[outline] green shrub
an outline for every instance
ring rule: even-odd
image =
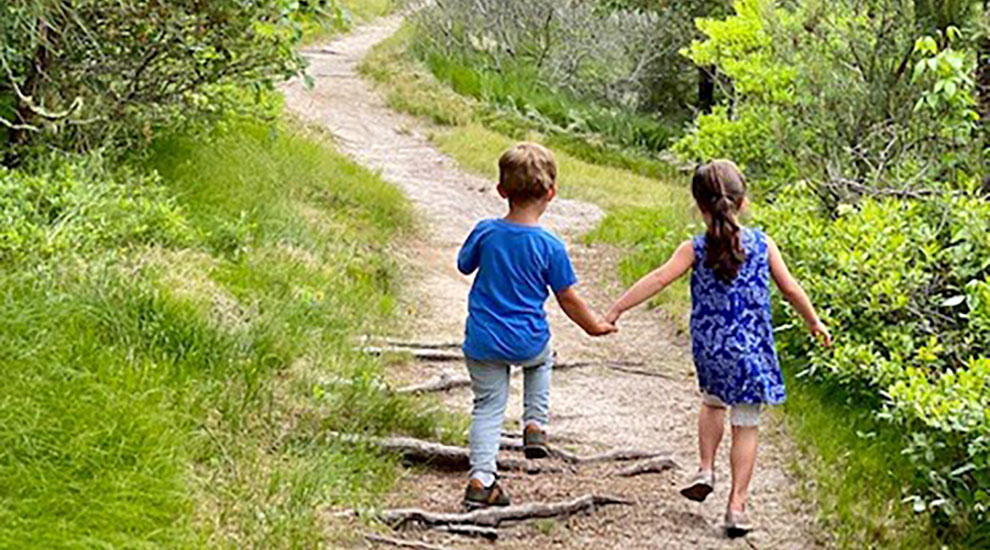
[[[793,363],[810,356],[805,373],[843,383],[852,390],[883,397],[876,404],[880,416],[903,429],[905,450],[916,462],[920,476],[911,499],[919,512],[928,509],[957,529],[977,531],[986,526],[990,470],[987,442],[990,435],[990,379],[986,361],[990,354],[990,335],[986,331],[985,286],[990,265],[990,202],[962,197],[945,201],[864,200],[853,206],[843,206],[835,220],[822,215],[820,203],[807,187],[793,186],[782,192],[774,202],[758,210],[757,221],[771,230],[793,269],[838,335],[834,349],[824,352],[817,350],[790,308],[776,308],[782,324],[788,327],[777,334],[786,361]]]

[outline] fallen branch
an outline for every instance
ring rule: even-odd
[[[453,534],[469,537],[478,538],[482,538],[491,541],[498,540],[499,536],[498,530],[492,527],[487,527],[468,525],[448,525],[436,527],[436,529]]]
[[[405,348],[424,349],[460,349],[463,343],[456,341],[438,341],[428,342],[410,341],[399,339],[386,337],[384,338],[369,338],[369,340],[381,342],[388,346]]]
[[[632,501],[616,497],[588,494],[567,502],[547,503],[533,503],[504,507],[492,507],[465,513],[436,513],[418,509],[397,509],[381,511],[377,516],[379,520],[395,529],[399,529],[408,523],[414,523],[429,527],[455,525],[472,525],[498,527],[502,522],[567,516],[584,511],[593,511],[597,506],[616,505],[632,505]]]
[[[417,393],[444,392],[454,388],[469,387],[471,383],[470,377],[453,377],[446,373],[442,373],[439,377],[431,381],[402,387],[395,390],[396,393]]]
[[[672,469],[679,469],[679,465],[669,456],[664,456],[636,464],[619,471],[615,475],[622,477],[632,477],[645,474],[662,473]]]
[[[589,367],[600,366],[613,369],[618,369],[630,367],[644,366],[645,363],[633,361],[584,361],[568,362],[567,361],[554,363],[554,370],[564,370]]]
[[[332,434],[343,441],[372,444],[384,451],[398,454],[409,463],[427,464],[439,469],[454,471],[466,471],[470,469],[470,449],[405,437],[390,437],[386,438],[366,436],[355,434]],[[564,469],[550,465],[542,465],[531,461],[523,460],[499,458],[496,463],[499,469],[510,471],[519,471],[531,474],[546,473],[560,473]]]
[[[606,364],[605,366],[610,369],[626,373],[643,376],[658,377],[658,378],[671,379],[671,376],[660,372],[636,368],[615,364]]]
[[[443,362],[452,361],[463,361],[464,357],[462,353],[454,351],[450,351],[439,349],[431,349],[407,348],[395,346],[364,346],[360,350],[371,355],[400,354],[410,354],[414,359],[426,361],[439,361]]]
[[[409,548],[417,550],[450,550],[449,548],[418,541],[413,541],[398,539],[372,534],[366,534],[365,537],[368,541],[375,543],[382,544],[404,548]]]
[[[602,453],[585,456],[581,456],[561,448],[547,445],[549,455],[572,465],[588,464],[613,461],[628,461],[668,457],[670,453],[658,451],[648,451],[625,449],[617,449]],[[500,443],[500,449],[514,451],[521,451],[525,448],[522,442],[511,439],[503,438]]]

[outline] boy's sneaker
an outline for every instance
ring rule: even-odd
[[[504,491],[496,481],[489,487],[484,487],[480,480],[475,479],[471,479],[466,489],[464,498],[462,504],[465,509],[471,510],[493,506],[508,506],[510,503],[509,495]]]
[[[688,484],[680,491],[683,496],[693,501],[699,502],[703,502],[714,489],[715,480],[714,473],[710,471],[698,471],[692,478]]]
[[[743,511],[737,511],[727,510],[725,520],[725,527],[727,535],[731,538],[743,537],[753,530],[753,526],[749,521],[747,514]]]
[[[523,434],[524,452],[526,458],[531,459],[539,459],[546,458],[549,454],[549,449],[547,445],[547,436],[545,431],[536,425],[531,424],[526,427]]]

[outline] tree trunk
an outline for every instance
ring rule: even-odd
[[[709,66],[707,67],[699,67],[698,72],[698,110],[704,113],[711,113],[715,103],[715,66]]]
[[[49,40],[49,31],[50,27],[47,21],[39,17],[36,23],[38,41],[38,45],[27,71],[27,77],[21,89],[22,94],[37,100],[37,94],[42,76],[47,72],[51,59]],[[15,120],[21,124],[31,125],[35,121],[36,115],[28,104],[18,98],[15,113]],[[12,129],[9,134],[9,145],[22,145],[28,141],[29,130],[23,129]]]

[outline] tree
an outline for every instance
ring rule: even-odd
[[[26,0],[0,3],[0,125],[7,127],[7,152],[38,141],[72,149],[84,149],[111,140],[141,134],[179,113],[189,115],[213,105],[234,87],[270,88],[274,82],[299,72],[304,64],[293,49],[302,34],[293,20],[295,3],[288,0],[180,0],[167,2],[128,0],[109,2],[98,0]]]

